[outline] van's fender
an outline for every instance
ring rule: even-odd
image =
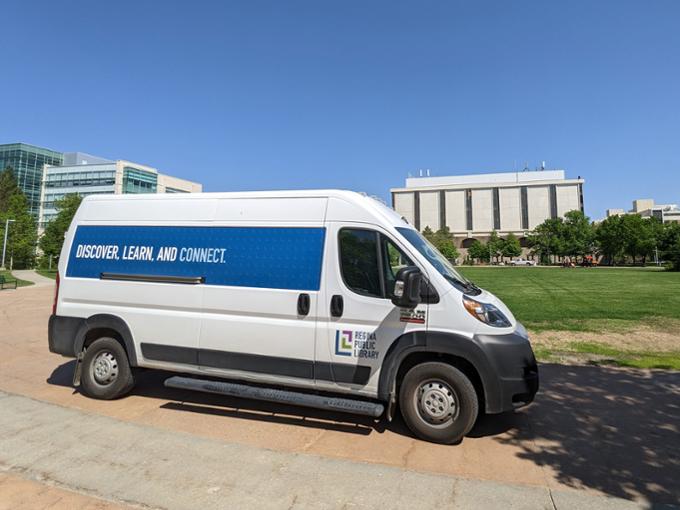
[[[416,353],[440,354],[456,356],[469,362],[479,375],[483,388],[486,412],[494,412],[499,407],[501,395],[499,379],[493,368],[492,363],[480,345],[473,339],[452,333],[433,331],[413,331],[402,335],[392,343],[384,359],[381,369],[378,386],[378,399],[390,403],[390,408],[396,397],[396,379],[399,368],[407,356]]]
[[[83,348],[88,332],[97,329],[110,329],[118,333],[122,339],[128,356],[130,366],[137,367],[137,359],[132,334],[126,322],[118,316],[107,314],[98,314],[85,319],[81,324],[75,336],[74,345],[74,352],[76,356],[82,352]]]

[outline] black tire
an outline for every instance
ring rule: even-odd
[[[128,393],[134,385],[134,380],[126,352],[122,346],[115,338],[103,337],[96,340],[88,346],[82,361],[81,372],[81,383],[80,387],[83,394],[92,398],[107,400],[116,399]]]
[[[473,427],[478,414],[479,404],[475,388],[465,374],[451,365],[440,362],[426,362],[411,368],[404,377],[399,392],[399,404],[402,415],[409,429],[419,438],[436,443],[450,444],[459,442]]]

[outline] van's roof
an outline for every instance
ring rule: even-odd
[[[334,197],[343,198],[349,200],[363,200],[369,197],[377,201],[380,199],[370,197],[364,193],[346,190],[334,189],[313,190],[281,190],[259,191],[227,192],[178,193],[151,193],[129,194],[95,194],[86,196],[84,200],[92,201],[117,199],[115,200],[170,200],[182,198],[203,199],[227,199],[250,198],[288,198],[303,197],[307,198],[314,197],[320,198],[325,197]]]
[[[185,201],[256,199],[264,199],[319,198],[336,198],[342,201],[353,205],[367,212],[374,217],[379,217],[393,225],[406,225],[405,220],[392,209],[379,199],[365,194],[346,190],[326,189],[324,190],[287,190],[235,192],[183,193],[166,193],[124,194],[119,195],[109,194],[97,194],[86,196],[83,201],[86,210],[97,206],[98,203],[115,201],[148,202]]]

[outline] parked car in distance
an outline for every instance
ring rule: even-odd
[[[519,258],[521,259],[512,260],[509,265],[516,266],[536,266],[536,261]]]

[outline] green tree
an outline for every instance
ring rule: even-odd
[[[58,213],[51,221],[47,223],[45,230],[39,242],[40,248],[46,257],[52,256],[59,257],[64,240],[64,236],[82,200],[81,196],[77,194],[69,194],[54,203]]]
[[[433,235],[431,241],[440,252],[450,261],[455,262],[460,255],[456,247],[451,233],[448,227],[444,226],[435,233]]]
[[[558,255],[573,257],[584,257],[592,253],[594,248],[594,229],[588,217],[582,212],[578,210],[574,210],[566,213],[560,233],[561,241],[560,245],[561,251]]]
[[[669,265],[669,269],[676,271],[680,271],[680,223],[669,223],[662,226],[659,242],[659,249],[662,257]]]
[[[9,201],[12,196],[16,194],[18,188],[18,184],[15,177],[13,169],[8,165],[4,170],[0,172],[0,214],[7,212],[9,205]]]
[[[483,243],[478,240],[474,240],[471,245],[468,249],[468,255],[471,259],[475,259],[481,261],[489,261],[489,249],[487,245]]]
[[[499,237],[497,232],[494,229],[491,234],[490,238],[487,244],[487,248],[490,252],[490,256],[497,260],[503,255],[503,251],[505,243],[505,240]]]
[[[518,239],[513,233],[509,233],[503,245],[502,254],[503,257],[507,257],[511,259],[517,257],[521,255],[522,251],[520,243]]]
[[[664,223],[659,219],[651,216],[648,220],[645,226],[646,231],[642,245],[643,252],[642,259],[642,265],[646,265],[647,257],[653,257],[655,251],[663,238],[664,232]]]
[[[14,194],[4,199],[3,210],[0,214],[0,239],[4,240],[4,232],[7,218],[15,221],[9,224],[6,261],[7,266],[11,260],[13,267],[20,268],[33,267],[35,259],[35,250],[37,238],[37,229],[34,217],[30,214],[28,200],[22,191],[17,186]]]
[[[551,263],[551,257],[557,255],[563,255],[563,235],[564,223],[563,219],[558,217],[545,220],[542,224],[538,225],[530,234],[528,237],[529,244],[532,248],[532,253],[539,256],[542,263]]]
[[[430,227],[426,226],[422,231],[422,234],[426,239],[434,244],[434,233]]]
[[[621,232],[623,240],[624,253],[632,259],[632,263],[635,265],[638,257],[641,257],[643,264],[645,258],[651,253],[655,246],[654,231],[654,225],[650,218],[644,218],[636,214],[630,214],[622,217],[622,225]]]
[[[605,263],[612,265],[616,265],[617,261],[623,256],[625,245],[623,235],[623,222],[621,216],[610,216],[601,222],[596,228],[594,234],[595,241],[600,253],[603,257]]]

